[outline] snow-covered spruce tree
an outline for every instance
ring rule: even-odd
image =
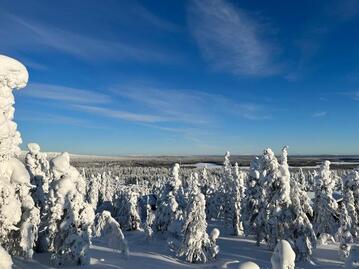
[[[314,229],[317,234],[327,233],[333,235],[335,234],[339,227],[338,224],[338,205],[332,195],[335,182],[332,177],[330,169],[330,161],[324,161],[321,166],[319,173],[315,179],[315,191],[314,212],[314,216],[313,225]]]
[[[111,215],[109,211],[104,210],[101,214],[96,215],[95,235],[98,237],[102,236],[106,241],[108,246],[114,249],[119,251],[120,253],[128,258],[129,252],[128,246],[119,224]]]
[[[99,178],[97,177],[93,174],[91,174],[89,180],[88,185],[87,198],[88,202],[92,205],[93,209],[96,211],[98,205],[99,199],[99,191],[100,185]]]
[[[138,212],[138,202],[139,194],[135,188],[129,187],[122,191],[118,200],[117,205],[116,214],[115,212],[116,219],[120,224],[123,229],[128,231],[133,230],[140,230],[141,221],[140,216]]]
[[[145,221],[143,225],[146,236],[146,239],[149,240],[151,239],[153,235],[153,231],[152,227],[155,217],[154,213],[152,211],[151,205],[147,203],[146,206],[146,217]]]
[[[351,229],[352,221],[350,217],[346,208],[345,204],[341,204],[340,213],[340,226],[336,235],[336,239],[340,244],[339,249],[339,253],[340,257],[344,260],[349,256],[350,250],[350,244],[353,243],[353,237],[351,233]]]
[[[232,198],[232,189],[234,185],[234,178],[232,172],[232,166],[230,160],[230,153],[231,152],[227,151],[224,157],[223,168],[223,177],[222,181],[223,187],[223,217],[224,225],[233,235],[235,232],[235,230],[233,226],[233,219],[235,215],[235,202]]]
[[[258,241],[260,241],[262,237],[261,234],[263,229],[262,228],[263,223],[259,223],[259,212],[264,203],[264,191],[259,181],[260,177],[261,162],[259,158],[257,157],[251,161],[248,175],[247,184],[244,197],[242,201],[242,219],[244,230],[246,236],[252,235],[256,235]]]
[[[199,192],[195,192],[191,194],[189,203],[186,209],[186,218],[182,229],[183,235],[184,235],[180,246],[177,253],[180,258],[184,256],[187,261],[192,263],[196,263],[200,262],[204,263],[213,258],[213,254],[217,252],[215,243],[211,245],[211,241],[206,231],[207,227],[205,212],[205,198],[203,194]]]
[[[265,226],[266,237],[269,248],[273,249],[276,245],[279,239],[288,239],[289,227],[292,218],[290,208],[291,203],[290,194],[290,175],[287,160],[287,146],[282,149],[281,164],[279,164],[276,157],[271,149],[266,149],[261,157],[263,172],[260,181],[265,190],[265,195],[267,203],[260,211],[260,215],[261,221]]]
[[[50,168],[53,177],[49,192],[50,208],[50,212],[48,216],[48,226],[47,233],[49,245],[48,249],[52,253],[51,258],[56,265],[80,265],[87,264],[89,261],[87,254],[90,244],[91,234],[91,229],[94,219],[94,212],[92,206],[85,201],[85,194],[86,186],[85,181],[77,170],[70,165],[70,158],[68,153],[62,153],[50,161]]]
[[[34,187],[30,183],[30,176],[22,162],[16,158],[21,152],[19,145],[22,142],[20,133],[17,130],[17,124],[13,121],[15,110],[13,106],[15,102],[14,100],[13,89],[20,89],[25,87],[28,81],[28,73],[25,67],[21,63],[16,60],[0,54],[0,160],[0,244],[3,248],[2,252],[6,251],[13,255],[19,255],[27,258],[31,258],[33,254],[33,248],[37,235],[37,231],[40,218],[39,210],[36,208],[30,193],[30,189]]]
[[[175,238],[173,239],[179,239],[181,235],[181,230],[183,219],[183,213],[178,204],[175,197],[172,192],[169,192],[166,197],[162,197],[156,211],[156,215],[154,225],[154,229],[157,234],[162,234],[165,238],[170,236]]]
[[[358,218],[359,212],[359,168],[355,168],[357,169],[354,169],[348,174],[343,178],[343,201],[346,206],[348,213],[352,220],[352,223],[351,232],[353,236],[357,237],[359,232],[359,216]]]
[[[35,143],[31,143],[27,145],[29,151],[25,157],[25,165],[30,175],[31,179],[31,184],[36,186],[36,188],[32,195],[35,203],[41,209],[45,207],[46,197],[48,193],[49,185],[49,164],[46,153],[40,152],[40,146]]]
[[[233,234],[237,236],[242,235],[243,233],[243,226],[241,216],[241,206],[242,200],[244,196],[244,172],[240,171],[237,163],[235,163],[233,185],[231,189],[230,193],[229,193],[232,199],[231,204],[233,208],[232,224],[233,230]]]
[[[176,163],[172,169],[171,175],[167,180],[163,187],[159,198],[157,203],[157,207],[155,219],[154,224],[154,231],[158,234],[166,235],[168,233],[176,238],[179,238],[183,219],[183,214],[182,209],[178,200],[180,200],[182,205],[186,204],[184,197],[184,190],[183,192],[182,182],[179,177],[179,165]]]
[[[316,245],[316,236],[314,230],[310,221],[308,217],[313,215],[313,211],[310,204],[310,200],[306,192],[301,189],[299,183],[292,181],[291,184],[291,196],[293,215],[293,221],[290,230],[291,234],[290,236],[293,242],[293,247],[296,253],[297,260],[311,260],[312,252]]]

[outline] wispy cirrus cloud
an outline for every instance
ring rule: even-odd
[[[128,42],[120,39],[110,40],[60,28],[32,19],[25,19],[0,9],[0,21],[2,25],[0,32],[1,36],[5,37],[2,41],[2,47],[11,50],[23,51],[27,52],[30,50],[35,51],[39,51],[43,49],[53,50],[67,54],[88,62],[101,62],[105,61],[116,62],[126,61],[130,60],[140,62],[163,62],[168,63],[173,61],[175,57],[162,48],[156,47],[149,44]],[[152,20],[157,19],[154,16]],[[11,29],[10,33],[7,29]]]
[[[130,100],[138,105],[147,107],[174,122],[180,122],[194,125],[211,126],[215,122],[219,122],[224,115],[228,115],[237,116],[249,120],[263,120],[271,118],[270,111],[260,104],[245,102],[240,103],[235,102],[224,96],[190,89],[176,89],[164,87],[158,87],[146,84],[130,84],[111,88],[111,91],[119,96]]]
[[[93,90],[75,88],[57,85],[40,83],[30,83],[24,91],[19,92],[19,95],[23,95],[39,99],[46,99],[56,101],[60,101],[68,103],[91,104],[105,104],[111,102],[111,98],[107,95],[97,92]]]
[[[164,122],[169,120],[169,119],[165,117],[147,114],[131,113],[133,112],[124,111],[113,109],[100,107],[100,106],[78,105],[71,106],[78,110],[95,114],[111,118],[119,119],[129,121],[135,122],[150,123]]]
[[[232,73],[236,75],[263,76],[271,75],[280,72],[281,68],[275,62],[273,56],[277,50],[276,46],[265,40],[261,34],[264,28],[243,10],[237,8],[225,0],[192,0],[189,10],[189,24],[193,35],[200,49],[203,56],[214,69]]]

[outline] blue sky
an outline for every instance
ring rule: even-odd
[[[285,144],[290,145],[290,154],[358,154],[359,76],[359,0],[331,1],[239,1],[217,0],[161,1],[68,1],[26,1],[0,0],[0,53],[17,58],[27,66],[30,74],[30,82],[27,88],[16,93],[16,119],[24,140],[23,149],[28,142],[38,142],[44,151],[68,151],[76,153],[118,155],[151,154],[223,154],[227,149],[236,154],[258,154],[268,146],[277,151]]]

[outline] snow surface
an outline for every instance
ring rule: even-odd
[[[169,268],[173,269],[188,268],[202,268],[237,269],[241,263],[252,261],[259,265],[261,269],[270,269],[272,252],[264,246],[256,246],[255,240],[248,239],[241,237],[234,237],[222,236],[216,241],[221,250],[216,261],[205,264],[191,264],[175,257],[175,253],[171,253],[168,249],[166,240],[147,240],[144,232],[139,231],[125,232],[126,241],[128,241],[130,253],[128,258],[125,260],[121,254],[108,247],[106,240],[100,239],[93,240],[93,244],[90,249],[89,254],[91,258],[90,264],[82,268],[98,269],[162,269]],[[344,268],[344,263],[339,260],[338,249],[338,244],[329,244],[331,245],[320,246],[314,250],[314,258],[316,265],[305,262],[299,262],[295,265],[297,269],[325,269]],[[34,254],[34,258],[31,262],[18,258],[13,258],[15,264],[14,269],[47,269],[52,268],[48,254]],[[65,268],[72,269],[78,269],[82,267],[74,266]],[[209,229],[210,230],[214,228],[213,223]]]

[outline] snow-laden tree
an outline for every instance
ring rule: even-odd
[[[125,188],[121,193],[116,205],[116,209],[115,218],[120,224],[123,229],[128,231],[133,230],[140,230],[141,220],[140,216],[138,212],[138,204],[139,194],[135,188]]]
[[[213,255],[216,251],[216,243],[211,244],[211,241],[207,233],[207,225],[205,211],[205,198],[203,194],[199,192],[195,192],[191,194],[189,203],[186,209],[186,218],[182,230],[183,234],[183,238],[180,246],[177,253],[180,258],[184,256],[187,261],[193,263],[197,263],[199,262],[204,263],[214,258]]]
[[[103,237],[109,247],[119,251],[123,255],[128,258],[129,252],[128,245],[126,240],[120,227],[120,225],[111,215],[109,211],[104,210],[101,214],[96,215],[95,235],[98,237]]]
[[[21,63],[16,60],[0,54],[0,155],[0,246],[12,255],[19,255],[27,258],[31,258],[33,254],[33,249],[37,236],[38,225],[40,220],[40,216],[39,211],[36,207],[30,193],[30,189],[34,187],[30,183],[30,176],[22,162],[16,158],[21,152],[19,145],[22,142],[20,133],[17,130],[17,125],[14,121],[14,100],[13,89],[20,89],[25,87],[28,81],[28,73],[25,67]]]
[[[343,178],[343,201],[348,211],[349,216],[351,217],[352,221],[351,233],[356,237],[358,236],[359,226],[358,228],[359,222],[359,168],[355,168],[357,169],[354,169],[348,174]]]
[[[238,236],[243,234],[243,226],[241,216],[241,205],[244,195],[244,178],[245,176],[243,172],[239,170],[238,164],[236,163],[235,162],[234,173],[233,184],[230,190],[229,194],[231,198],[231,205],[233,209],[232,224],[233,231],[232,229],[232,231],[234,235]]]
[[[235,230],[233,226],[233,219],[235,215],[235,202],[232,198],[232,189],[234,185],[234,179],[232,171],[232,167],[230,159],[230,153],[231,152],[227,151],[224,157],[223,168],[223,178],[222,182],[223,186],[223,215],[224,223],[225,227],[231,231],[231,233],[235,233]]]
[[[350,250],[350,244],[353,243],[353,236],[351,233],[352,220],[351,219],[346,208],[345,204],[341,204],[340,211],[340,226],[337,232],[336,237],[337,241],[340,243],[339,248],[339,253],[340,257],[344,260],[349,256]]]
[[[33,192],[33,198],[35,203],[38,207],[42,209],[45,207],[47,194],[48,194],[49,184],[49,164],[46,153],[40,152],[40,146],[35,143],[31,143],[27,145],[29,151],[25,157],[25,165],[30,175],[31,179],[31,184],[37,186]]]
[[[264,191],[259,181],[260,177],[261,163],[260,159],[257,157],[251,161],[250,165],[245,193],[242,203],[242,220],[244,228],[245,233],[247,236],[252,235],[256,235],[258,241],[260,240],[263,226],[263,222],[259,222],[259,212],[264,203]]]
[[[316,236],[312,225],[308,217],[313,215],[313,211],[310,203],[310,199],[305,191],[301,189],[302,185],[301,185],[295,181],[291,181],[291,194],[293,222],[289,231],[292,235],[289,235],[292,240],[294,245],[294,249],[298,260],[311,260],[312,252],[315,247],[316,249]]]
[[[166,197],[162,197],[160,202],[157,207],[155,220],[154,224],[155,232],[162,234],[166,237],[172,236],[176,239],[180,238],[181,234],[181,230],[183,221],[183,213],[178,204],[175,197],[172,192],[169,192]]]
[[[95,176],[94,174],[91,174],[89,180],[88,184],[87,197],[88,202],[92,205],[93,209],[96,210],[98,205],[99,199],[100,180],[100,178]]]
[[[295,263],[296,255],[288,241],[284,240],[280,240],[277,244],[274,250],[271,260],[272,265],[272,269],[295,269]]]
[[[287,160],[287,147],[284,147],[282,151],[281,160],[280,164],[271,149],[266,149],[261,157],[263,172],[260,180],[265,191],[265,197],[267,204],[261,208],[261,214],[262,222],[264,222],[267,241],[269,248],[273,249],[276,245],[279,239],[286,239],[289,235],[289,227],[293,217],[291,213],[290,184],[290,175]]]
[[[147,203],[146,206],[146,216],[145,221],[143,225],[147,240],[149,240],[151,239],[153,235],[153,231],[152,227],[155,219],[155,216],[153,212],[152,211],[151,205]]]
[[[76,169],[70,165],[69,153],[62,153],[50,161],[50,167],[53,178],[50,187],[49,195],[50,205],[50,212],[48,218],[48,226],[47,233],[49,245],[48,249],[52,253],[51,258],[56,265],[81,265],[86,264],[90,261],[87,253],[90,245],[91,233],[91,229],[94,219],[94,212],[92,206],[85,201],[86,184],[84,179]]]
[[[327,233],[333,235],[335,234],[338,229],[338,205],[333,196],[333,192],[335,184],[335,181],[332,176],[330,168],[330,161],[325,161],[321,164],[319,172],[315,180],[315,191],[314,212],[314,216],[313,225],[314,229],[317,234]]]

